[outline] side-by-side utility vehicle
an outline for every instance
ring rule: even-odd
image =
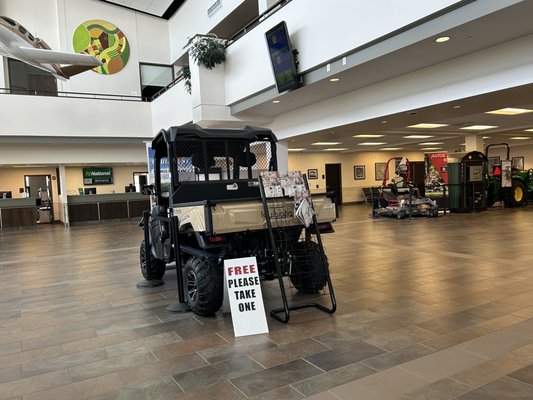
[[[223,299],[223,260],[231,258],[256,256],[261,280],[279,278],[273,257],[272,242],[265,215],[258,177],[262,171],[277,171],[276,139],[271,130],[253,127],[241,129],[207,129],[191,124],[160,131],[152,141],[154,171],[153,184],[146,188],[152,196],[151,210],[143,215],[145,238],[140,247],[141,270],[146,280],[162,279],[167,264],[175,261],[183,279],[184,299],[192,311],[200,315],[210,315],[220,309]],[[320,262],[325,257],[312,237],[317,228],[322,232],[334,231],[331,224],[335,219],[336,213],[333,196],[328,193],[311,196],[318,223],[306,228],[294,216],[294,198],[284,197],[277,200],[283,206],[269,213],[275,237],[291,242],[290,250],[278,256],[291,259],[281,276],[288,276],[295,288],[304,293],[316,293],[326,285],[327,273]]]

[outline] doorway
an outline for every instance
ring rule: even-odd
[[[27,195],[36,199],[37,211],[37,223],[51,223],[53,220],[53,207],[51,175],[25,175],[24,179],[25,181],[25,187]]]
[[[342,204],[342,187],[341,168],[341,164],[325,164],[325,178],[326,190],[329,192],[335,192],[335,201],[337,206]]]

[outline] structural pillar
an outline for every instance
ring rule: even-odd
[[[482,153],[484,152],[484,150],[483,135],[469,135],[465,137],[465,152],[478,151]]]

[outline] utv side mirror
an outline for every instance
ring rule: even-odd
[[[141,190],[141,193],[145,195],[152,195],[154,192],[154,185],[150,184],[151,185],[144,185]]]

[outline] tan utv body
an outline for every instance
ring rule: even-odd
[[[277,171],[276,138],[269,129],[250,127],[240,129],[206,129],[191,124],[160,131],[152,141],[153,161],[153,184],[146,187],[146,192],[151,194],[152,209],[143,213],[144,239],[140,247],[140,262],[142,274],[147,281],[163,279],[167,263],[176,262],[178,274],[178,294],[181,302],[186,303],[198,315],[211,315],[221,307],[223,294],[223,263],[226,258],[256,257],[260,278],[264,280],[280,278],[280,270],[275,264],[274,253],[279,252],[278,245],[273,249],[273,243],[283,240],[286,270],[281,271],[281,276],[287,276],[298,290],[305,293],[316,293],[326,285],[328,277],[326,256],[314,238],[320,233],[332,232],[336,214],[335,198],[331,193],[313,194],[312,199],[316,222],[306,228],[295,216],[295,199],[282,196],[263,202],[258,179],[264,171]],[[269,211],[271,231],[265,217],[265,204]]]
[[[172,213],[178,217],[180,231],[190,228],[195,232],[209,232],[215,235],[248,231],[255,231],[268,229],[262,202],[257,200],[245,200],[218,204],[207,209],[204,205],[186,206],[175,205]],[[283,210],[278,208],[270,210],[270,216],[273,226],[278,227],[298,226],[302,224],[294,215],[294,200],[290,198],[283,198]],[[312,195],[312,200],[318,223],[334,222],[336,212],[335,205],[331,198],[323,194]],[[206,212],[210,214],[211,226],[206,221]]]

